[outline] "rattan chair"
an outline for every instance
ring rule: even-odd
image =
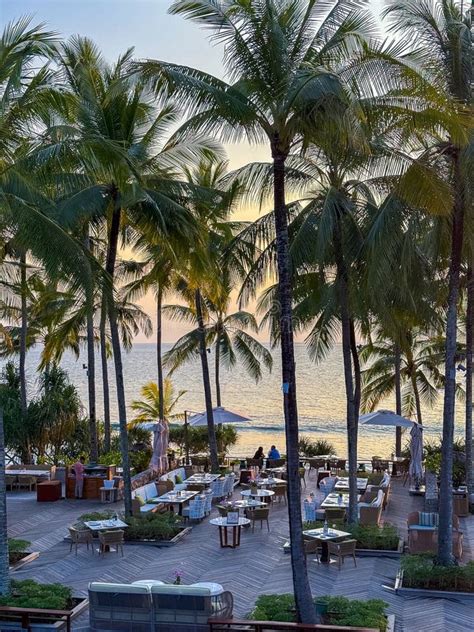
[[[316,555],[315,560],[318,564],[320,563],[321,547],[321,542],[314,538],[304,537],[304,554],[306,558],[309,555]]]
[[[94,553],[93,532],[89,529],[76,529],[73,527],[69,527],[69,532],[71,540],[70,549],[70,553],[74,546],[75,550],[75,555],[77,555],[78,544],[86,544],[89,550],[89,544],[91,545],[92,553]]]
[[[113,530],[111,531],[107,531],[99,532],[99,541],[100,545],[99,552],[100,554],[104,554],[110,547],[114,547],[118,555],[120,549],[123,558],[123,554],[124,530]]]
[[[341,562],[343,565],[345,557],[352,557],[355,567],[357,566],[355,554],[356,544],[357,541],[355,539],[351,539],[340,542],[328,541],[328,547],[329,555],[332,555],[338,558],[338,569],[341,570]]]
[[[6,474],[5,477],[5,483],[6,489],[10,488],[11,492],[16,487],[18,482],[17,480],[17,476],[15,475],[10,475]]]
[[[19,489],[23,488],[27,488],[31,492],[33,488],[37,487],[36,486],[37,480],[36,482],[36,477],[29,475],[18,475],[18,479],[17,486]]]
[[[258,508],[246,509],[246,517],[251,520],[252,524],[252,532],[254,532],[255,522],[260,521],[261,530],[263,527],[263,522],[266,521],[268,533],[270,531],[269,522],[269,507],[262,508]]]
[[[324,469],[326,466],[326,461],[325,459],[315,458],[308,458],[306,460],[309,465],[309,472],[311,472],[311,469],[315,469],[317,472],[320,468]]]
[[[186,486],[186,490],[191,491],[195,491],[202,492],[204,491],[206,487],[204,484],[196,483],[188,483]]]
[[[276,485],[271,489],[275,492],[272,498],[272,502],[276,502],[277,498],[279,503],[283,499],[286,505],[287,503],[287,485],[285,484],[281,484],[281,483]]]

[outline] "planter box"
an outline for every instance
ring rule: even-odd
[[[25,557],[17,561],[11,565],[10,564],[9,570],[12,571],[18,570],[26,564],[38,558],[40,554],[39,552],[32,552],[30,553],[26,553]]]
[[[467,592],[416,588],[403,587],[403,573],[401,570],[395,581],[395,593],[408,597],[424,597],[431,598],[429,597],[451,599],[461,599],[459,598],[470,600],[474,602],[474,592]]]
[[[30,623],[29,631],[33,632],[61,632],[66,630],[66,621],[56,621],[58,622],[44,623]],[[80,598],[72,609],[71,612],[71,621],[78,617],[81,614],[88,608],[89,602],[88,598]],[[2,632],[23,630],[20,620],[16,621],[5,621],[0,618],[0,628]]]
[[[404,539],[399,539],[397,550],[371,549],[362,549],[356,548],[356,555],[360,557],[385,557],[398,559],[402,556],[404,548]],[[286,541],[283,546],[284,553],[290,553],[290,542]]]
[[[189,533],[192,531],[192,527],[187,527],[183,529],[170,540],[125,540],[124,543],[126,545],[139,545],[157,547],[167,547],[175,545]]]
[[[398,545],[397,550],[370,549],[362,549],[356,548],[356,555],[363,557],[378,557],[399,558],[402,556],[404,549],[404,540],[400,537]]]

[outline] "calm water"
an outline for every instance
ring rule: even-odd
[[[315,364],[309,360],[304,344],[296,344],[298,404],[301,434],[314,438],[322,438],[332,441],[341,457],[346,454],[345,405],[341,347],[337,345],[322,364]],[[234,454],[248,455],[260,445],[266,450],[274,443],[284,451],[284,433],[282,419],[279,350],[274,352],[274,365],[272,373],[266,373],[260,383],[256,384],[246,374],[242,367],[238,365],[232,372],[222,371],[221,384],[223,405],[228,409],[248,415],[253,421],[237,426],[240,440],[233,450]],[[131,353],[123,355],[127,404],[139,397],[141,385],[151,380],[156,381],[156,364],[154,344],[135,344]],[[186,389],[186,394],[180,401],[182,410],[204,411],[204,402],[199,359],[175,372],[173,379],[176,389]],[[373,454],[387,456],[393,451],[394,439],[394,429],[361,427],[359,435],[359,458],[369,457]],[[83,367],[86,357],[77,360],[70,354],[64,356],[62,364],[78,389],[84,404],[87,405],[87,390],[86,373]],[[442,392],[435,408],[424,410],[425,435],[426,439],[438,437],[441,432],[442,410]],[[29,352],[27,362],[30,398],[37,388],[35,372],[40,351],[36,349]],[[110,360],[109,365],[111,390],[112,420],[117,420],[114,395],[115,391],[113,364]],[[98,416],[102,414],[102,395],[99,358],[97,358],[97,400]],[[463,404],[458,404],[456,430],[458,436],[463,434]],[[394,402],[389,400],[382,407],[394,409]],[[209,357],[211,367],[213,358],[211,353]],[[166,351],[172,345],[164,345]]]

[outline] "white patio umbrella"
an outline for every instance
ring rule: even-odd
[[[218,425],[225,424],[232,424],[250,421],[250,418],[234,412],[230,411],[223,407],[215,407],[213,410],[214,423]],[[207,412],[202,412],[191,417],[188,423],[191,426],[207,426]]]
[[[360,416],[359,420],[362,425],[396,426],[407,428],[411,428],[419,423],[399,415],[392,411],[386,410],[380,410],[374,412],[368,413]]]
[[[410,449],[411,457],[409,469],[410,480],[413,482],[416,488],[418,488],[422,479],[423,471],[422,461],[423,459],[423,444],[422,427],[419,423],[413,426],[410,432],[411,436]]]

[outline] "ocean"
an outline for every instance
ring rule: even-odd
[[[337,344],[322,363],[316,364],[309,359],[304,343],[295,344],[297,375],[297,390],[300,434],[313,439],[325,439],[332,442],[339,456],[344,457],[347,453],[345,419],[345,402],[341,347]],[[260,382],[256,384],[246,373],[244,368],[238,365],[231,371],[223,370],[221,374],[222,403],[227,409],[247,415],[252,421],[236,425],[239,437],[238,443],[232,450],[233,456],[251,456],[258,446],[263,446],[266,452],[274,443],[281,451],[285,450],[279,353],[278,349],[273,351],[274,365],[271,373],[266,372]],[[140,387],[149,381],[156,381],[156,363],[155,346],[151,343],[136,343],[130,352],[123,355],[127,405],[134,399],[140,399]],[[176,390],[183,389],[187,392],[180,401],[179,412],[184,410],[200,412],[204,410],[204,402],[200,363],[199,358],[176,371],[172,377]],[[395,428],[367,427],[361,426],[359,432],[359,458],[364,459],[376,455],[388,457],[394,450]],[[87,376],[82,364],[87,362],[85,353],[77,360],[72,354],[66,353],[61,364],[68,372],[71,380],[77,387],[85,408],[87,405]],[[441,435],[443,395],[442,391],[434,408],[424,407],[424,440],[433,440]],[[40,352],[39,347],[28,352],[27,360],[28,390],[29,397],[33,396],[38,387],[36,369]],[[118,421],[115,403],[115,379],[112,359],[109,368],[112,415],[112,421]],[[102,388],[99,356],[97,355],[96,374],[98,419],[102,413]],[[462,437],[464,425],[464,404],[457,402],[456,435]],[[380,407],[394,410],[394,401],[388,399]],[[213,366],[213,354],[209,354],[210,370]],[[172,344],[164,344],[164,352],[170,348]],[[408,433],[403,441],[408,441]],[[0,366],[6,363],[2,360]]]

